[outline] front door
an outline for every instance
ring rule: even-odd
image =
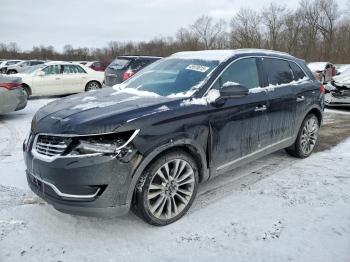
[[[262,78],[259,73],[256,58],[243,58],[232,63],[217,80],[212,88],[219,89],[228,82],[233,82],[244,86],[250,89],[250,94],[239,98],[233,98],[227,99],[220,104],[210,104],[211,115],[209,123],[211,132],[211,159],[212,175],[216,175],[229,170],[239,161],[249,155],[253,154],[260,149],[264,148],[269,141],[266,140],[267,135],[265,131],[268,124],[268,119],[266,114],[267,108],[267,96],[265,91],[261,87]]]
[[[61,66],[59,65],[51,65],[46,67],[40,70],[44,72],[44,75],[38,75],[33,77],[33,95],[41,95],[39,96],[48,95],[57,95],[61,94],[62,86],[62,81]]]

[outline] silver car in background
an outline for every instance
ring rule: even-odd
[[[22,87],[22,82],[21,78],[17,77],[9,77],[2,75],[0,75],[0,114],[3,114],[11,112],[20,110],[26,107],[27,103],[27,96],[23,88]]]
[[[47,61],[37,60],[25,60],[27,61],[22,61],[16,64],[7,66],[5,74],[15,74],[20,73],[26,70],[28,67],[37,65],[45,63]]]

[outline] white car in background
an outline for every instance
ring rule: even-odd
[[[101,88],[104,77],[104,73],[95,71],[82,65],[70,63],[71,62],[49,62],[41,65],[28,67],[23,73],[15,75],[22,78],[22,86],[26,91],[28,96],[42,96],[59,95],[70,94],[93,90]]]

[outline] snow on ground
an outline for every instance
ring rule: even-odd
[[[290,157],[282,151],[272,154],[203,184],[189,213],[178,222],[162,228],[150,226],[131,214],[121,218],[108,219],[81,217],[60,213],[33,195],[26,185],[21,149],[21,144],[29,129],[32,115],[40,107],[50,101],[46,99],[30,100],[27,109],[0,118],[0,261],[121,261],[203,261],[350,261],[350,139],[346,140],[332,149],[313,154],[310,158],[301,160]],[[325,123],[331,126],[333,118]]]

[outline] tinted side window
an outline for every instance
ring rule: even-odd
[[[263,60],[263,64],[264,68],[267,73],[269,84],[274,85],[286,84],[291,82],[293,81],[293,77],[288,61],[283,60],[279,59],[269,58],[264,58]]]
[[[145,60],[140,59],[133,61],[130,66],[130,69],[135,70],[139,70],[146,66],[147,65],[147,61]]]
[[[41,61],[33,61],[32,60],[31,65],[35,65],[42,64],[44,63]]]
[[[60,74],[60,65],[50,65],[52,66],[48,66],[41,71],[45,72],[46,75],[55,74]]]
[[[259,78],[257,66],[255,58],[244,58],[233,63],[226,69],[218,80],[214,85],[215,89],[221,88],[225,83],[229,82],[233,82],[238,83],[250,89],[252,88],[259,87]]]
[[[86,73],[84,69],[80,66],[79,65],[75,65],[76,69],[77,72],[80,73]]]
[[[296,64],[292,62],[289,62],[291,68],[293,72],[295,82],[296,81],[302,79],[306,76],[302,69]]]

